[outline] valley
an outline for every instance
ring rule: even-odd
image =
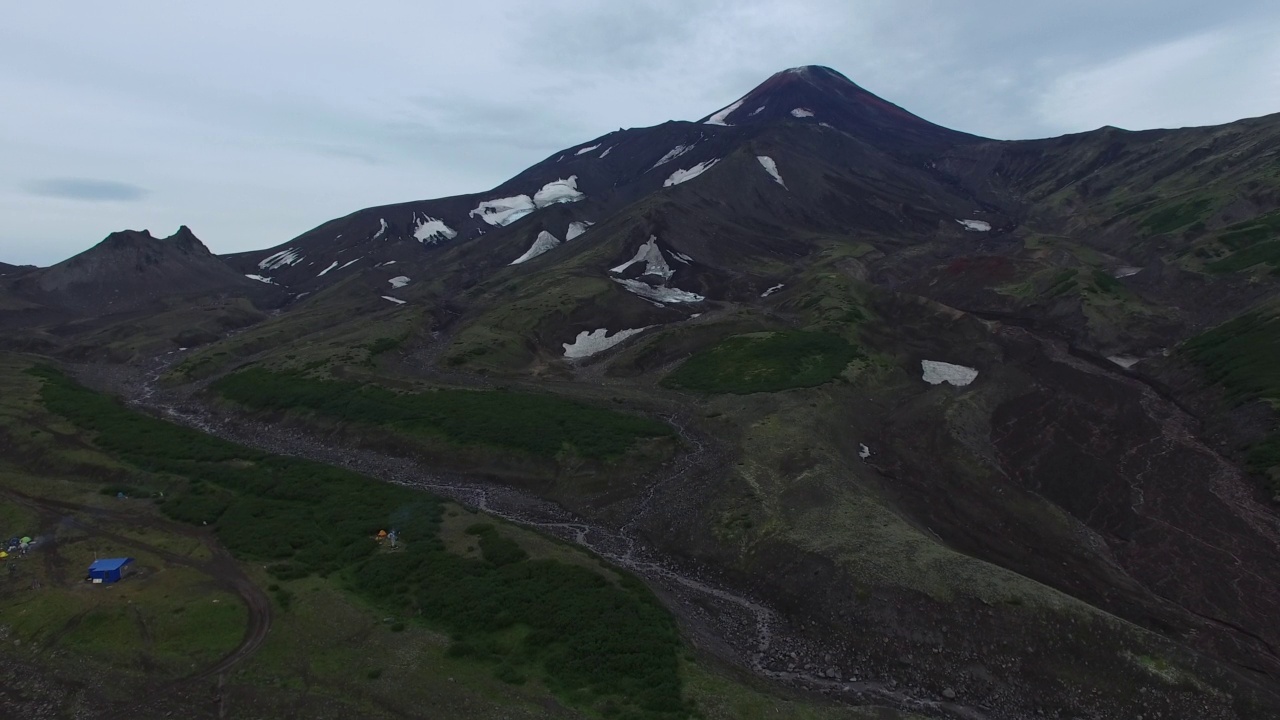
[[[0,629],[48,651],[47,662],[78,688],[89,666],[113,668],[150,706],[114,696],[104,717],[199,706],[212,717],[418,716],[433,701],[445,717],[911,717],[1010,720],[1028,718],[1270,718],[1280,710],[1280,538],[1276,213],[1280,211],[1280,115],[1203,128],[1134,132],[1112,128],[1047,140],[993,141],[937,126],[875,96],[827,67],[786,69],[703,120],[620,130],[560,151],[487,192],[358,210],[265,250],[216,257],[185,227],[169,239],[123,231],[65,263],[0,276],[0,331],[6,342],[5,509],[49,527],[64,512],[78,531],[149,555],[144,565],[200,574],[245,612],[203,647],[139,651],[138,661],[71,653],[79,609],[37,626],[6,620],[40,591],[11,585],[0,596]],[[0,704],[38,718],[55,689],[33,686]],[[367,536],[412,516],[404,550],[395,553]],[[119,502],[106,491],[123,480],[166,496]],[[40,581],[73,596],[65,570]],[[220,700],[196,702],[213,682]]]

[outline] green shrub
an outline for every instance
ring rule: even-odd
[[[862,355],[858,349],[840,336],[823,332],[783,331],[737,336],[726,339],[711,349],[695,354],[662,380],[664,386],[710,393],[728,393],[745,394],[759,392],[770,392],[821,385],[838,377],[850,361]]]
[[[225,397],[249,408],[271,411],[308,410],[355,423],[433,435],[459,445],[491,446],[551,458],[567,448],[580,456],[596,459],[620,457],[638,440],[674,435],[670,426],[656,420],[591,406],[548,395],[497,391],[443,390],[398,394],[384,388],[349,382],[310,379],[296,373],[251,369],[222,378],[212,387]]]
[[[281,581],[317,574],[335,574],[352,592],[396,615],[409,615],[453,637],[447,655],[492,664],[495,678],[517,685],[536,675],[566,703],[583,709],[608,704],[622,716],[646,720],[676,720],[688,717],[691,709],[683,699],[679,665],[680,639],[674,622],[643,584],[624,574],[616,584],[587,569],[550,560],[529,560],[526,552],[491,523],[477,523],[467,530],[477,537],[484,559],[470,559],[448,552],[438,537],[441,505],[435,496],[300,459],[272,456],[129,410],[118,402],[80,386],[47,366],[31,371],[44,379],[42,398],[47,408],[92,433],[94,443],[138,468],[186,479],[186,485],[160,505],[165,512],[183,521],[213,524],[220,540],[241,560],[268,561],[271,575]],[[400,531],[403,552],[379,552],[371,534],[388,526]],[[274,582],[269,589],[283,612],[290,610],[294,593]],[[380,678],[381,668],[366,672],[370,680]]]

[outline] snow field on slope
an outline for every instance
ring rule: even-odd
[[[396,298],[389,296],[383,295],[382,298],[391,302],[397,304],[401,305],[406,304],[406,301]]]
[[[469,212],[469,217],[479,217],[487,223],[494,226],[506,226],[538,209],[559,203],[576,202],[585,199],[585,195],[577,189],[577,175],[572,175],[566,179],[557,179],[546,184],[531,197],[523,194],[505,198],[499,198],[480,202],[476,208]]]
[[[380,228],[375,234],[372,239],[377,239],[385,234],[388,228],[388,224],[384,218],[380,218]]]
[[[273,280],[269,277],[253,274],[247,274],[244,276],[250,279],[269,284],[275,284]]]
[[[929,384],[936,385],[945,382],[955,386],[966,386],[974,381],[979,373],[975,368],[938,361],[922,360],[922,379]]]
[[[656,287],[638,280],[613,278],[614,281],[622,285],[629,291],[643,298],[660,303],[683,303],[700,302],[705,299],[703,296],[676,288]]]
[[[522,195],[483,201],[469,213],[469,217],[479,217],[488,224],[495,226],[505,226],[533,212],[536,208],[532,199],[527,195]]]
[[[780,283],[765,290],[760,296],[762,298],[766,298],[778,291],[784,288],[784,284]]]
[[[593,223],[586,221],[576,221],[570,223],[566,231],[566,241],[572,240],[577,237],[583,234]]]
[[[523,263],[549,251],[558,246],[560,242],[555,236],[546,231],[541,231],[529,249],[518,258],[512,261],[509,265],[515,265]]]
[[[559,179],[548,183],[533,195],[533,203],[538,208],[543,208],[553,204],[575,202],[583,200],[586,196],[577,189],[577,175],[572,175],[566,179]]]
[[[739,108],[745,100],[744,97],[717,112],[708,118],[704,124],[722,126],[730,125],[725,121],[727,117]]]
[[[718,158],[700,163],[688,169],[677,169],[664,183],[664,187],[668,187],[684,183],[697,177],[719,162]]]
[[[692,149],[697,143],[687,145],[677,145],[654,164],[650,169],[654,169],[668,162],[677,158]]]
[[[258,265],[260,269],[267,270],[272,270],[287,265],[294,265],[301,261],[302,257],[297,249],[287,248],[268,257],[261,261]]]
[[[612,336],[608,336],[608,329],[602,328],[592,331],[582,331],[578,334],[573,343],[562,343],[564,350],[564,357],[572,359],[591,356],[615,346],[630,337],[648,329],[648,327],[641,328],[620,330]]]
[[[442,220],[423,215],[414,229],[414,237],[421,242],[434,244],[441,241],[450,240],[457,236],[457,232],[451,228]]]
[[[790,113],[793,117],[800,118],[814,117],[814,113],[810,110],[806,108],[796,108],[790,111]]]
[[[986,221],[967,219],[962,220],[958,219],[957,222],[961,224],[966,231],[977,232],[989,232],[992,226]]]
[[[770,156],[757,156],[757,159],[761,165],[772,178],[780,185],[785,188],[787,187],[779,172],[775,161]]]
[[[387,280],[394,290],[395,289],[401,288],[409,284],[410,278],[406,276],[398,276]]]
[[[600,144],[598,144],[585,147],[580,149],[575,152],[575,156],[579,156],[592,151],[600,147]]]
[[[338,266],[338,261],[333,261],[329,266],[320,272],[317,276],[318,277],[322,276],[326,274]]]
[[[651,235],[647,242],[641,245],[632,259],[610,270],[611,273],[618,274],[623,272],[636,263],[645,262],[645,269],[643,275],[653,275],[662,277],[664,281],[670,279],[675,273],[666,261],[658,245],[656,236]]]

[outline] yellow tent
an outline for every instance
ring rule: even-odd
[[[7,558],[9,554],[5,551],[0,551],[0,559],[2,559]]]

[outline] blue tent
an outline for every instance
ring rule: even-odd
[[[95,560],[88,568],[88,579],[95,583],[117,583],[121,578],[123,568],[128,564],[133,562],[133,558],[111,558]]]

